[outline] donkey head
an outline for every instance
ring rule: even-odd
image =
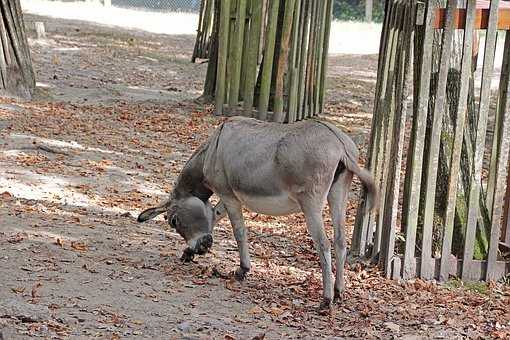
[[[167,222],[173,228],[183,237],[188,246],[181,258],[185,261],[192,261],[194,254],[203,255],[209,251],[213,243],[212,232],[214,226],[224,214],[224,209],[221,203],[213,208],[209,202],[205,203],[197,197],[192,196],[186,198],[167,201],[161,205],[143,211],[138,217],[138,222],[144,222],[154,218],[162,213],[166,213]]]

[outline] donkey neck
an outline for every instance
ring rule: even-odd
[[[205,202],[212,196],[213,192],[205,186],[204,181],[204,172],[203,174],[204,159],[207,148],[207,143],[204,143],[194,152],[185,165],[178,178],[172,194],[172,199],[180,199],[192,196],[198,197],[200,199]]]

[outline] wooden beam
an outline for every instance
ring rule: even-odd
[[[460,278],[462,274],[463,260],[455,258],[454,256],[450,256],[448,260],[450,262],[448,277],[441,279],[440,272],[441,262],[441,258],[433,258],[434,266],[434,278],[442,282],[453,276],[454,277]],[[470,262],[471,271],[471,276],[462,280],[471,281],[481,281],[485,280],[485,274],[487,271],[487,261],[474,260]],[[403,255],[395,255],[391,261],[392,271],[391,275],[392,279],[399,279],[403,277],[402,272],[401,263],[403,259]],[[494,266],[495,276],[498,278],[503,278],[509,274],[510,274],[510,262],[506,261],[497,261]],[[409,278],[418,278],[421,270],[420,266],[421,258],[416,256],[415,261],[417,264],[416,271],[410,274]]]
[[[509,245],[509,249],[510,247],[510,164],[509,166],[509,172],[507,178],[506,189],[505,202],[504,213],[504,217],[501,234],[501,241],[505,244]]]
[[[498,26],[497,26],[499,30],[510,30],[510,4],[506,5],[500,5],[498,22]],[[487,29],[488,25],[489,15],[489,9],[477,9],[476,12],[475,26],[473,27],[476,29]],[[433,23],[433,27],[437,29],[441,29],[445,28],[446,18],[446,8],[437,8],[436,11],[435,19]],[[458,8],[454,14],[453,19],[455,23],[455,28],[460,29],[465,29],[466,13],[466,9],[462,9]]]

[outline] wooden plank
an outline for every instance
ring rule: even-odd
[[[412,162],[409,176],[411,176],[410,183],[410,189],[404,199],[408,202],[406,206],[407,210],[404,214],[406,221],[405,252],[403,262],[403,278],[406,279],[416,276],[415,248],[419,203],[422,175],[423,154],[424,148],[430,88],[431,67],[432,59],[433,30],[432,25],[435,15],[435,10],[429,2],[425,12],[424,23],[425,21],[422,55],[422,63],[419,77],[420,81],[418,97],[414,99],[417,101],[417,107],[416,114],[414,118],[414,138],[413,149],[409,151],[412,155]]]
[[[472,60],[473,38],[476,0],[468,0],[467,9],[466,32],[464,36],[459,96],[454,131],[454,138],[453,142],[447,193],[447,205],[444,218],[445,224],[443,236],[440,272],[440,281],[447,281],[451,271],[449,258],[450,258],[453,235],[457,196],[457,192],[460,174],[461,154],[464,135],[464,129],[467,112],[467,103],[469,91],[469,81],[472,71]]]
[[[409,94],[409,87],[412,73],[410,69],[412,60],[412,44],[413,34],[412,30],[414,19],[413,15],[415,11],[414,3],[405,3],[402,14],[402,21],[403,25],[397,49],[399,53],[399,59],[397,63],[397,74],[395,96],[395,115],[393,133],[393,143],[388,166],[389,170],[387,180],[388,185],[386,191],[382,225],[385,226],[383,235],[380,260],[388,278],[392,275],[391,261],[394,257],[395,247],[395,237],[399,204],[400,180],[407,114]],[[400,276],[400,261],[397,268],[393,268],[393,272],[397,271]]]
[[[487,266],[487,261],[473,260],[470,265],[472,269],[473,277],[468,281],[479,281],[484,280],[486,276]],[[494,266],[495,270],[496,276],[499,279],[503,278],[510,273],[510,262],[501,261],[497,261]],[[461,277],[463,264],[463,260],[452,258],[451,260],[452,262],[451,267],[453,268],[452,275],[457,277]],[[439,276],[440,259],[434,259],[434,263],[435,273],[434,277],[437,279]],[[418,265],[415,272],[413,276],[418,276],[420,269],[419,263],[422,261],[419,257],[414,259]],[[395,258],[403,258],[400,256],[395,256]]]
[[[235,21],[233,25],[234,29],[232,40],[233,44],[232,49],[232,53],[230,56],[231,60],[229,78],[230,82],[229,91],[229,106],[233,108],[237,106],[239,101],[239,94],[241,74],[244,35],[245,31],[246,12],[247,0],[237,0],[236,15]]]
[[[501,241],[505,244],[510,248],[510,165],[509,168],[509,172],[507,178],[506,189],[505,202],[504,215],[504,219],[502,229],[502,234]]]
[[[271,83],[273,68],[273,62],[275,49],[277,25],[280,0],[272,0],[270,4],[269,16],[268,18],[266,39],[264,56],[262,70],[262,75],[260,89],[259,104],[258,108],[259,110],[258,119],[265,121],[267,119],[267,115],[269,104]]]
[[[510,147],[510,102],[508,95],[510,92],[510,82],[508,76],[510,69],[510,34],[506,33],[505,46],[503,65],[501,72],[500,91],[500,101],[498,109],[497,118],[501,121],[497,125],[500,131],[494,131],[498,136],[498,144],[497,153],[498,157],[496,166],[497,166],[491,221],[491,233],[487,263],[487,281],[497,279],[497,274],[495,266],[497,260],[501,230],[501,219],[503,211],[504,196],[506,191],[504,184],[507,180],[508,170],[508,162]]]
[[[469,279],[473,276],[470,263],[473,261],[474,245],[476,235],[477,221],[479,210],[479,204],[481,173],[483,162],[488,115],[491,95],[491,91],[490,87],[493,74],[494,64],[494,59],[496,44],[496,40],[499,0],[494,0],[491,2],[490,15],[486,39],[480,96],[478,120],[476,131],[477,131],[473,164],[473,175],[471,180],[468,207],[468,215],[463,257],[463,264],[462,279]]]
[[[500,156],[499,150],[501,135],[501,128],[500,124],[502,123],[501,114],[504,114],[504,107],[506,100],[506,87],[502,84],[505,84],[509,75],[505,72],[501,72],[499,93],[496,114],[494,119],[495,123],[492,139],[492,149],[490,155],[490,160],[487,185],[485,192],[486,206],[489,211],[492,210],[493,204],[493,198],[495,197],[496,183],[498,168],[497,164]],[[503,35],[507,37],[506,32],[498,31],[496,41],[496,46]],[[508,70],[508,58],[503,58],[502,70]],[[509,40],[505,38],[504,52],[508,48],[510,48]]]
[[[241,71],[239,101],[242,101],[244,105],[244,99],[246,95],[247,79],[247,72],[249,61],[249,55],[248,51],[252,45],[252,41],[250,39],[250,28],[252,20],[253,7],[255,0],[247,0],[246,11],[246,18],[245,18],[243,46]],[[242,114],[246,116],[247,112],[243,110]],[[257,42],[254,47],[258,46],[258,40]]]
[[[247,62],[245,82],[246,82],[243,101],[245,115],[250,117],[253,111],[254,97],[257,76],[257,72],[259,49],[259,42],[261,38],[261,31],[263,12],[263,3],[259,1],[252,1],[252,14],[250,26],[249,39],[252,43],[249,47],[248,51],[246,51],[247,57]]]
[[[283,113],[284,107],[284,80],[285,74],[288,70],[289,47],[292,30],[292,25],[294,17],[295,3],[296,0],[287,0],[285,3],[283,25],[280,44],[280,51],[276,68],[275,96],[274,99],[274,111],[273,121],[283,123],[285,117]]]
[[[304,94],[304,108],[303,112],[304,118],[310,118],[311,109],[311,102],[310,98],[311,96],[312,80],[315,46],[316,33],[317,11],[318,13],[319,0],[311,0],[311,10],[309,37],[308,39],[309,43],[307,52],[306,63],[306,72]]]
[[[373,0],[365,0],[365,21],[370,23],[371,22],[372,22],[373,3]]]
[[[380,39],[377,78],[374,100],[374,106],[370,137],[369,149],[367,153],[368,157],[366,166],[373,172],[376,167],[376,158],[377,156],[376,149],[381,132],[380,130],[381,118],[382,115],[379,109],[379,102],[383,80],[385,76],[385,61],[387,54],[389,38],[389,24],[391,19],[393,8],[393,1],[385,1],[385,12],[383,27]],[[366,247],[369,228],[371,224],[370,222],[374,214],[368,211],[366,204],[366,199],[363,199],[358,206],[351,246],[351,252],[359,256],[364,256]],[[363,190],[363,197],[366,198],[366,192]]]
[[[500,6],[499,16],[497,24],[497,29],[502,30],[510,30],[510,4],[506,4],[502,3]],[[477,9],[476,12],[476,17],[474,25],[475,29],[487,29],[489,25],[489,9]],[[438,8],[437,11],[436,18],[433,24],[435,29],[441,29],[445,27],[446,23],[446,10],[443,8]],[[460,29],[465,29],[466,9],[457,9],[454,18],[454,22],[455,28]]]
[[[5,10],[4,14],[5,26],[11,43],[11,47],[23,78],[24,83],[28,85],[32,67],[29,57],[29,54],[26,47],[27,43],[23,41],[20,36],[19,19],[16,10],[10,6],[14,6],[13,2],[7,2],[7,0],[1,0],[3,7]]]
[[[326,25],[324,34],[323,45],[323,54],[322,67],[320,76],[319,97],[319,113],[323,113],[324,109],[324,100],[326,88],[326,78],[328,66],[328,59],[330,37],[331,31],[331,27],[333,4],[333,0],[327,0],[327,4],[326,13],[327,16],[325,25]]]
[[[396,1],[394,14],[391,21],[391,48],[389,52],[387,75],[387,83],[383,85],[385,88],[384,101],[382,109],[384,122],[380,140],[375,179],[376,183],[380,183],[380,194],[381,198],[379,209],[383,213],[386,209],[386,190],[388,182],[388,173],[390,165],[390,154],[393,142],[393,135],[395,115],[395,100],[394,96],[395,90],[395,77],[398,52],[401,50],[402,38],[401,24],[404,17],[402,1]],[[372,250],[372,260],[375,262],[377,258],[383,260],[380,255],[384,214],[380,213],[377,219]]]
[[[425,182],[425,191],[424,214],[422,241],[421,269],[420,276],[423,279],[428,280],[432,278],[434,271],[432,257],[432,238],[435,212],[436,192],[439,157],[443,119],[445,109],[447,80],[449,71],[451,54],[453,46],[454,30],[453,14],[458,2],[457,0],[448,0],[447,17],[447,26],[444,30],[443,35],[437,84],[432,123],[427,166]]]
[[[230,0],[221,0],[220,19],[219,34],[218,58],[217,75],[215,99],[215,114],[220,116],[223,112],[223,108],[225,100],[226,88],[226,73],[227,63],[228,45],[230,21]]]
[[[203,36],[202,48],[203,57],[206,58],[209,53],[212,32],[214,19],[214,0],[208,0],[206,5],[205,14],[208,15],[204,18],[205,20],[205,25],[203,28],[204,33]]]
[[[377,157],[374,168],[374,177],[375,181],[379,186],[381,200],[379,206],[379,211],[384,211],[385,207],[386,187],[387,181],[385,180],[387,176],[389,155],[391,148],[391,136],[393,136],[393,122],[395,115],[393,108],[395,104],[393,100],[396,56],[397,56],[400,29],[399,25],[402,15],[402,1],[394,1],[390,24],[389,43],[385,58],[385,68],[381,90],[380,98],[381,118],[381,131],[379,135],[376,152]],[[383,215],[381,212],[374,220],[374,231],[372,253],[372,259],[375,263],[380,254],[383,223]],[[373,230],[368,230],[369,237]]]
[[[394,256],[392,259],[391,264],[392,268],[391,273],[391,279],[396,280],[402,279],[401,278],[401,258],[397,256]]]
[[[0,74],[2,83],[0,84],[2,89],[6,89],[8,85],[7,72],[7,66],[11,63],[9,43],[8,44],[7,32],[5,27],[4,22],[2,11],[0,11]]]
[[[315,84],[314,89],[314,113],[315,115],[319,114],[322,110],[320,108],[320,93],[322,76],[322,71],[324,59],[324,49],[325,41],[324,41],[326,30],[326,20],[330,19],[327,15],[328,9],[328,2],[324,1],[321,3],[320,20],[320,28],[319,37],[317,41],[316,71],[314,75],[314,80]]]
[[[304,22],[303,26],[302,38],[302,43],[300,47],[301,51],[300,59],[299,74],[299,79],[298,100],[299,100],[297,112],[297,120],[302,120],[305,116],[304,112],[305,100],[305,96],[306,88],[305,90],[306,75],[307,59],[309,44],[309,35],[311,16],[312,9],[311,11],[312,2],[307,0],[303,0],[304,2],[302,6],[303,10],[303,14],[302,14]]]
[[[202,40],[204,21],[204,15],[205,7],[207,0],[203,0],[200,5],[199,16],[197,32],[197,36],[192,57],[192,63],[196,63],[195,62],[200,53],[202,46],[201,42]]]
[[[300,54],[298,52],[299,40],[301,29],[300,22],[301,24],[301,7],[302,1],[298,0],[295,3],[292,38],[292,48],[290,58],[289,66],[290,74],[290,80],[288,102],[288,110],[287,119],[289,124],[295,122],[297,117],[298,89],[299,62],[299,58]]]

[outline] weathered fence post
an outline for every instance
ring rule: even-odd
[[[325,71],[327,67],[327,56],[333,0],[227,0],[229,7],[223,0],[219,11],[218,50],[217,64],[208,64],[208,80],[210,71],[215,68],[216,76],[215,90],[216,114],[240,114],[256,117],[262,120],[271,120],[279,122],[292,122],[314,116],[322,112],[324,103]],[[205,8],[209,0],[203,0],[196,45],[193,58],[199,57],[206,31],[204,24],[205,18],[210,17]],[[207,92],[211,94],[211,89],[206,87]]]
[[[35,77],[30,56],[23,20],[21,8],[19,0],[14,0],[10,1],[0,1],[0,8],[0,96],[9,96],[30,99],[35,89]]]
[[[467,0],[467,7],[456,0],[446,2],[447,9],[439,5],[443,1],[391,0],[387,2],[379,59],[379,69],[368,163],[381,190],[380,212],[357,219],[352,243],[354,255],[363,256],[367,255],[378,260],[389,278],[415,278],[447,280],[452,275],[468,280],[494,280],[510,273],[510,262],[501,257],[500,246],[501,232],[507,230],[510,201],[504,197],[510,190],[508,174],[510,143],[510,76],[510,33],[506,34],[498,93],[491,91],[495,58],[497,29],[510,30],[510,3],[491,0],[488,9],[483,1]],[[474,38],[474,29],[486,30],[483,72],[479,89],[475,83],[472,64],[478,42]],[[463,44],[454,43],[458,29],[463,30]],[[413,115],[406,115],[406,107],[412,98]],[[410,74],[413,74],[412,90],[408,88]],[[491,147],[486,147],[486,136],[491,137]],[[485,245],[486,249],[475,253],[475,248]],[[403,153],[408,155],[407,164],[403,165]],[[493,120],[494,134],[488,134]],[[488,236],[486,243],[482,242],[486,230]],[[414,52],[414,63],[408,62]],[[361,203],[359,213],[365,209]],[[460,243],[462,247],[451,247]]]
[[[40,39],[45,39],[46,37],[45,27],[44,22],[35,22],[34,24],[35,26],[37,39],[42,40]]]
[[[373,0],[365,0],[365,21],[368,22],[372,22],[373,4]]]

